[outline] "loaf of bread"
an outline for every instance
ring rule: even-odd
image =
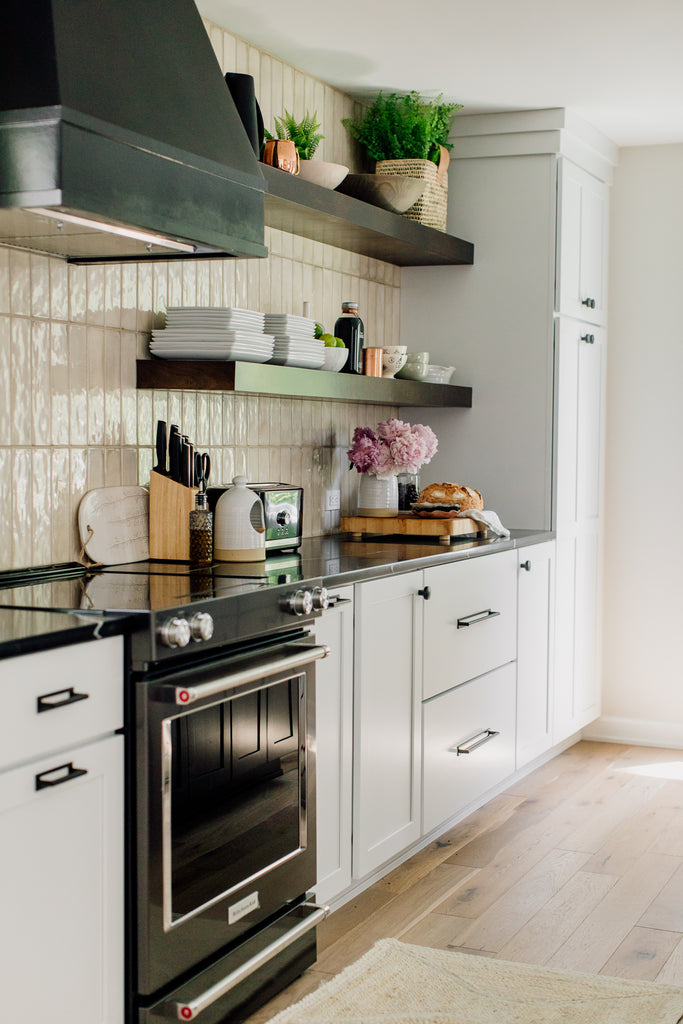
[[[418,497],[418,503],[441,504],[459,504],[460,510],[473,509],[483,510],[483,499],[481,493],[473,488],[463,485],[447,482],[430,484],[421,491]]]

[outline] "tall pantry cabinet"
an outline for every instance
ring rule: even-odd
[[[449,185],[449,230],[476,240],[472,268],[412,268],[402,271],[401,341],[412,349],[429,349],[433,362],[456,366],[453,383],[465,378],[474,388],[472,410],[423,410],[420,416],[439,436],[439,451],[429,467],[430,480],[450,479],[477,487],[508,528],[557,530],[554,656],[550,672],[554,689],[552,742],[560,743],[600,714],[599,651],[607,259],[609,187],[618,152],[612,143],[565,109],[550,110],[456,117]]]

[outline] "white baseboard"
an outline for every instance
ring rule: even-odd
[[[613,716],[601,716],[581,731],[584,739],[608,742],[678,749],[683,749],[683,723],[635,719]]]

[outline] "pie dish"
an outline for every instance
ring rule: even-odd
[[[412,514],[421,518],[450,519],[456,518],[460,509],[460,505],[456,504],[444,504],[422,503],[419,502],[411,504]]]

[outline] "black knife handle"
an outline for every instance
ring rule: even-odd
[[[181,483],[180,471],[181,461],[181,436],[177,426],[172,425],[170,429],[168,446],[169,450],[169,455],[170,477],[175,481]]]
[[[157,463],[154,469],[157,473],[164,475],[168,475],[167,464],[167,432],[166,421],[157,420],[156,445],[156,455]]]
[[[194,475],[194,448],[187,435],[183,435],[181,439],[180,483],[184,486],[189,487],[193,485]]]

